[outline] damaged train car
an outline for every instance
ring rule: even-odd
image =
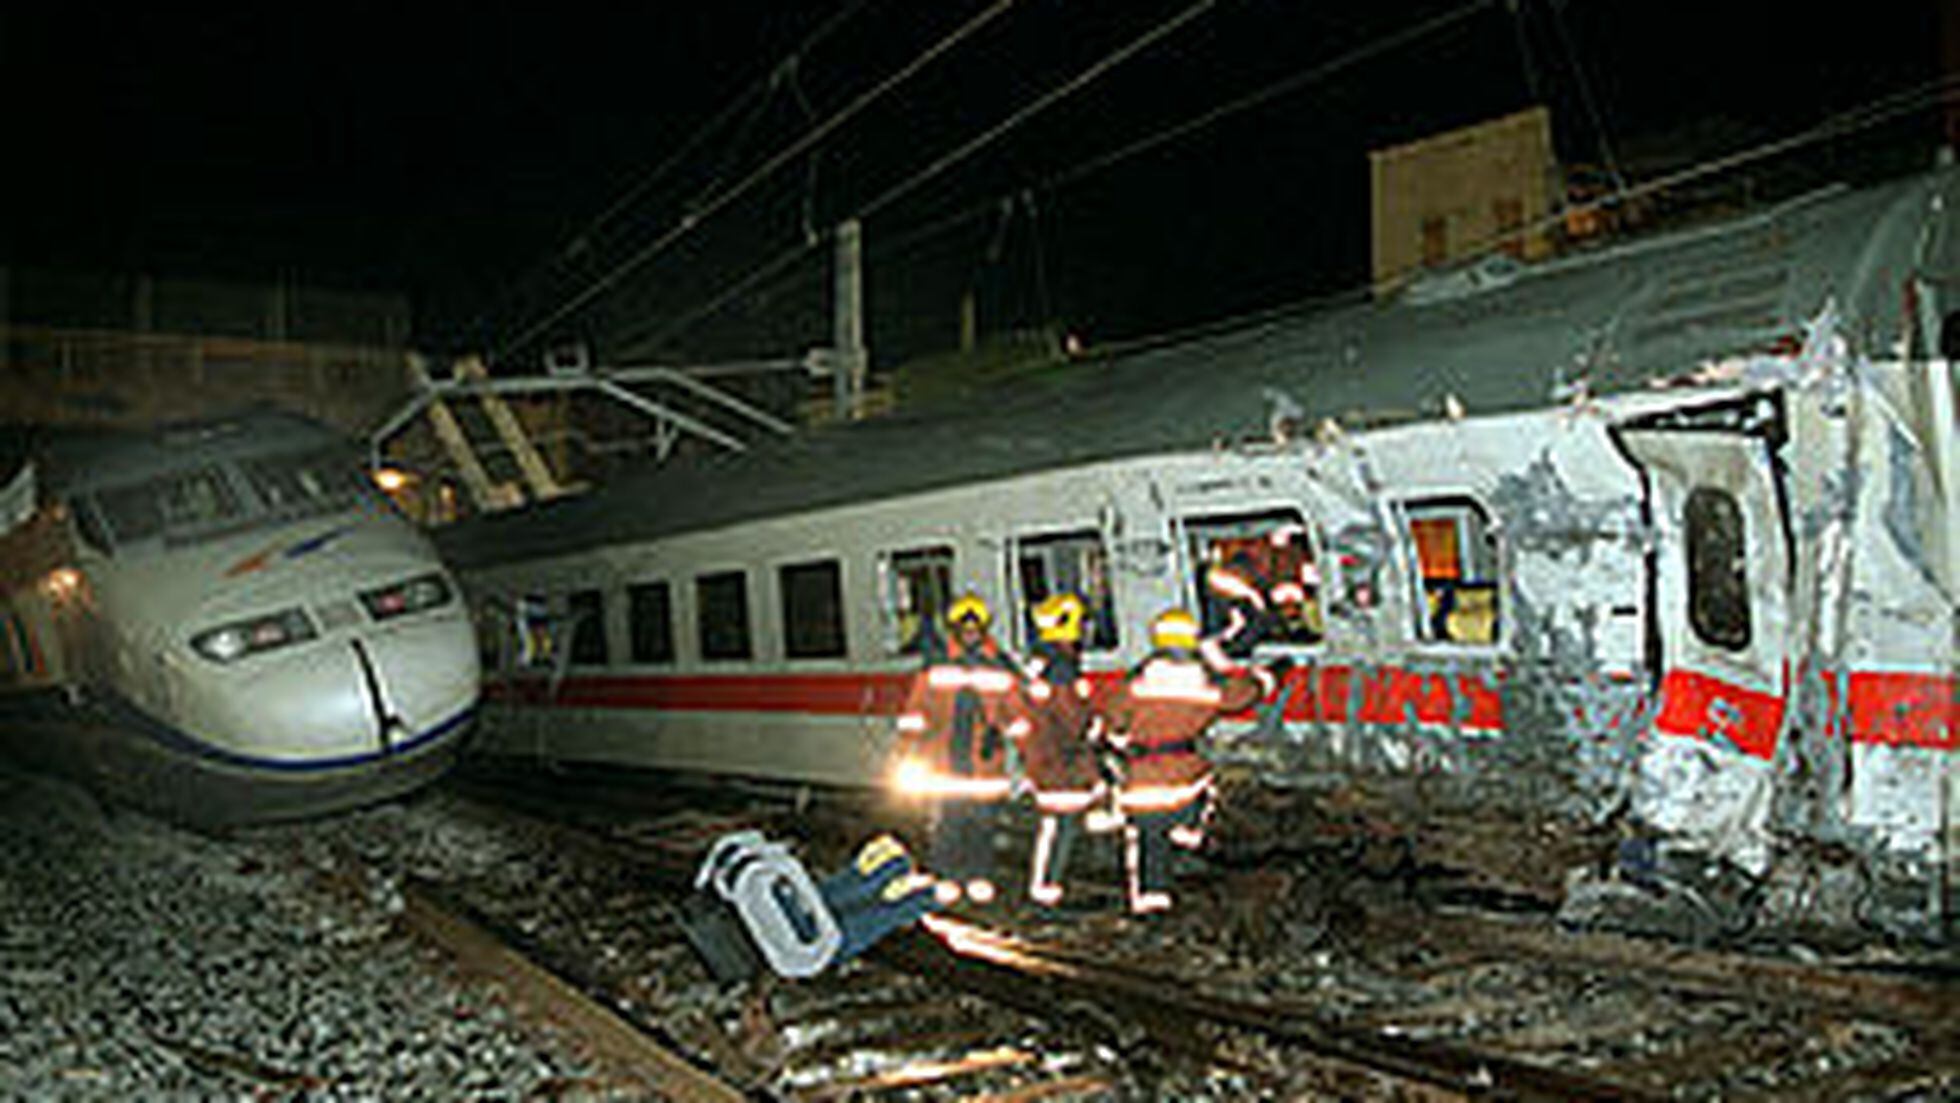
[[[1280,843],[1349,829],[1414,841],[1431,860],[1485,871],[1490,883],[1562,893],[1573,918],[1712,933],[1761,922],[1942,937],[1954,855],[1956,503],[1955,375],[1935,354],[1960,337],[1960,247],[1948,225],[1960,175],[1949,169],[1875,187],[1822,192],[1746,217],[1340,310],[1273,317],[1229,331],[1067,364],[957,404],[822,432],[732,459],[671,464],[586,496],[460,525],[440,538],[497,641],[482,751],[846,786],[877,785],[919,632],[960,588],[990,599],[1009,645],[1025,644],[1028,608],[1062,587],[1088,597],[1090,676],[1113,679],[1144,655],[1150,617],[1175,604],[1220,616],[1202,580],[1213,564],[1249,566],[1272,599],[1259,655],[1293,662],[1276,696],[1221,733],[1214,752],[1242,777],[1227,810]],[[1382,408],[1414,403],[1421,413],[1382,424]]]

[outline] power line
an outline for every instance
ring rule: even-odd
[[[1217,0],[1198,0],[1171,18],[1157,25],[1096,62],[1068,81],[1046,93],[999,123],[938,158],[924,169],[886,191],[859,209],[857,217],[866,219],[1051,106],[1098,79],[1103,75],[1215,7]]]
[[[999,211],[1001,203],[1012,195],[1055,190],[1190,134],[1228,117],[1252,109],[1451,26],[1493,5],[1498,0],[1469,0],[1451,10],[1370,41],[1319,64],[1262,87],[1199,114],[1047,176],[1012,193],[998,195],[904,233],[880,245],[881,250],[901,249],[984,215]],[[693,310],[634,345],[636,350],[663,341],[713,313],[754,284],[754,272],[740,278],[728,293],[718,294],[705,307]],[[791,261],[823,242],[815,239],[780,253],[765,262],[758,271],[778,271]],[[856,215],[863,219],[869,212],[869,206]],[[909,180],[900,187],[915,186]]]
[[[1215,7],[1218,0],[1198,0],[1175,15],[1151,27],[1142,34],[1100,58],[1068,80],[1046,92],[996,124],[967,140],[857,209],[851,217],[864,220],[1077,91]],[[805,243],[775,255],[759,269],[748,274],[711,301],[708,309],[692,311],[686,316],[687,324],[709,314],[754,284],[760,272],[779,270],[821,241],[806,239]],[[678,331],[671,323],[635,345],[635,350],[660,341]],[[995,210],[1003,200],[998,198],[992,202]]]
[[[916,57],[912,61],[793,142],[733,186],[688,212],[676,225],[603,274],[550,313],[499,345],[498,352],[520,345],[594,299],[628,273],[677,242],[710,217],[819,142],[875,102],[1012,7],[1016,0],[997,0]]]
[[[601,226],[615,217],[686,159],[712,133],[717,130],[751,99],[772,92],[785,80],[785,72],[793,76],[803,56],[811,52],[873,0],[854,0],[815,29],[767,73],[753,83],[700,128],[682,145],[590,221],[574,238],[588,237]],[[800,101],[801,92],[799,87],[796,91]]]
[[[1177,139],[1231,115],[1257,107],[1349,68],[1453,25],[1493,5],[1497,0],[1470,0],[1456,8],[1364,44],[1327,61],[1253,91],[1192,118],[1136,140],[1094,158],[1087,159],[1041,181],[1037,186],[1047,189],[1058,187]]]
[[[1569,213],[1590,211],[1650,195],[1822,142],[1856,134],[1933,107],[1960,102],[1960,74],[1950,74],[1852,107],[1794,134],[1711,159],[1629,187],[1617,193],[1574,206],[1481,242],[1479,249],[1494,249],[1552,227]],[[1102,352],[1118,352],[1218,332],[1289,314],[1311,305],[1365,301],[1377,287],[1371,280],[1328,294],[1124,341],[1120,345],[1103,347]],[[884,250],[902,250],[998,208],[997,198],[937,220],[882,245]],[[724,294],[665,329],[652,340],[663,340],[722,307],[734,294]],[[778,271],[811,248],[799,246],[776,257],[741,282],[741,290],[748,290],[759,278]]]
[[[1625,189],[1627,185],[1614,153],[1603,117],[1595,101],[1582,63],[1566,27],[1562,14],[1563,0],[1547,0],[1554,28],[1573,70],[1582,105],[1593,127],[1599,143],[1603,160],[1616,188]]]
[[[533,273],[553,259],[564,259],[589,247],[594,235],[693,155],[695,151],[751,103],[760,99],[749,112],[751,121],[765,109],[770,94],[779,86],[786,70],[793,76],[799,61],[874,0],[853,0],[810,33],[780,61],[703,123],[675,150],[530,268]],[[469,328],[486,319],[481,313]],[[808,107],[797,87],[798,98]]]
[[[1523,0],[1506,0],[1517,42],[1528,96],[1533,103],[1543,102],[1540,79],[1530,46],[1523,9]]]

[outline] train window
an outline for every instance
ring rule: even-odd
[[[198,528],[236,518],[242,511],[235,495],[219,469],[207,468],[100,491],[96,499],[119,545],[153,537],[169,530]]]
[[[1419,566],[1418,638],[1422,640],[1466,644],[1491,644],[1497,640],[1501,622],[1501,583],[1499,577],[1499,550],[1486,510],[1479,504],[1464,497],[1405,502],[1402,511]]]
[[[1109,650],[1118,647],[1118,636],[1108,575],[1108,556],[1099,533],[1086,530],[1017,541],[1016,549],[1022,604],[1022,641],[1033,640],[1032,608],[1055,592],[1073,592],[1082,598],[1088,612],[1084,638],[1085,650]]]
[[[672,628],[671,592],[668,582],[659,581],[629,586],[628,594],[632,660],[637,663],[664,664],[673,662],[675,656]]]
[[[356,462],[341,449],[328,448],[253,459],[241,464],[248,482],[269,511],[284,514],[307,514],[340,508],[356,500],[360,494],[363,480]]]
[[[569,658],[572,665],[587,666],[604,666],[609,662],[603,595],[599,589],[588,589],[569,593],[566,600],[567,612],[571,619],[571,650]]]
[[[888,553],[881,557],[882,605],[886,623],[888,653],[901,655],[918,654],[927,650],[937,631],[937,625],[950,602],[951,584],[955,563],[955,550],[950,546],[942,545]]]
[[[779,573],[785,653],[790,658],[834,658],[844,656],[846,648],[840,565],[836,559],[781,567]]]
[[[738,570],[696,577],[696,595],[698,639],[701,658],[709,660],[745,660],[753,657],[745,571]]]
[[[1751,638],[1751,623],[1746,571],[1747,542],[1744,515],[1735,497],[1723,490],[1705,486],[1692,489],[1684,505],[1690,624],[1696,636],[1709,645],[1733,651],[1747,649]]]
[[[1209,637],[1242,638],[1249,643],[1313,644],[1324,636],[1319,574],[1314,548],[1303,516],[1293,509],[1188,520],[1185,525],[1204,635]]]
[[[561,619],[552,615],[547,597],[539,593],[529,593],[519,597],[513,605],[512,618],[516,647],[516,665],[526,668],[549,668],[555,665],[559,641],[557,636]]]

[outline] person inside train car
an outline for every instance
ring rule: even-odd
[[[1228,553],[1221,544],[1211,563],[1206,566],[1201,587],[1207,598],[1202,607],[1205,617],[1204,632],[1207,638],[1215,640],[1229,657],[1242,660],[1250,655],[1257,644],[1271,634],[1274,615],[1270,584],[1266,571],[1248,550],[1242,548]]]
[[[991,614],[983,599],[969,592],[951,603],[946,614],[947,634],[937,654],[931,654],[912,682],[906,703],[898,719],[893,784],[900,795],[928,801],[930,820],[927,866],[939,879],[936,892],[941,904],[957,903],[963,896],[982,906],[995,900],[993,836],[999,805],[1011,794],[1007,729],[1016,719],[1013,702],[1021,683],[1016,665],[990,635]]]
[[[1040,906],[1052,908],[1061,904],[1067,861],[1085,813],[1102,795],[1100,768],[1090,740],[1095,714],[1091,686],[1082,669],[1081,654],[1086,606],[1074,593],[1061,592],[1048,597],[1031,611],[1037,640],[1026,663],[1026,682],[1020,700],[1025,721],[1018,729],[1026,731],[1018,741],[1024,772],[1039,818],[1030,861],[1028,895]]]
[[[1152,652],[1111,692],[1102,710],[1106,740],[1119,751],[1124,771],[1116,801],[1125,818],[1125,852],[1129,909],[1140,916],[1171,908],[1171,846],[1196,849],[1203,842],[1203,822],[1213,784],[1211,766],[1201,753],[1201,742],[1215,718],[1247,708],[1271,691],[1277,679],[1268,670],[1212,662],[1202,653],[1198,619],[1181,608],[1161,613],[1152,624]]]

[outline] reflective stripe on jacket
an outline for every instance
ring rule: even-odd
[[[991,799],[1007,794],[1005,729],[1014,718],[1014,700],[1018,695],[1019,679],[1011,663],[990,639],[969,653],[955,640],[948,640],[945,655],[929,662],[914,678],[904,707],[897,720],[896,760],[891,779],[902,791],[934,796]]]
[[[1210,765],[1200,753],[1202,739],[1215,717],[1245,708],[1260,699],[1262,683],[1245,672],[1218,672],[1196,657],[1160,654],[1148,658],[1111,695],[1103,713],[1126,760],[1125,780],[1118,801],[1124,808],[1142,811],[1163,811],[1181,807],[1202,794],[1209,783]]]

